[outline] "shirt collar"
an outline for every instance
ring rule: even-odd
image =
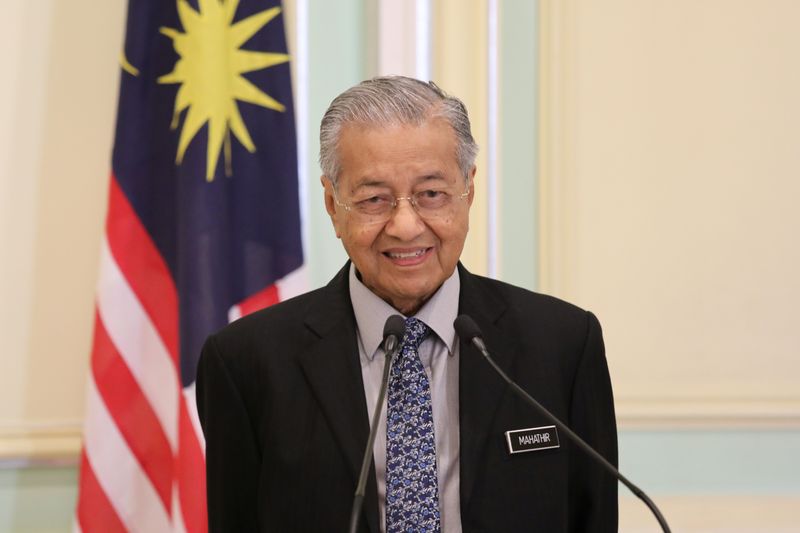
[[[367,288],[357,277],[355,265],[351,263],[349,274],[349,291],[358,329],[359,337],[364,352],[369,359],[373,358],[381,344],[384,325],[389,316],[399,312]],[[458,268],[453,273],[414,316],[428,325],[447,347],[451,357],[454,353],[456,334],[452,323],[457,316],[460,287]]]

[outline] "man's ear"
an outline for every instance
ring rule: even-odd
[[[468,205],[471,206],[474,198],[475,189],[474,185],[474,181],[476,173],[477,168],[474,164],[469,174],[469,182],[470,188],[469,193],[467,199]]]
[[[330,217],[337,238],[341,238],[341,233],[336,215],[337,213],[337,207],[335,201],[333,188],[334,186],[330,179],[324,175],[320,179],[321,183],[324,188],[324,197],[325,207]]]
[[[327,176],[323,175],[320,177],[320,181],[324,189],[324,199],[326,211],[328,212],[329,216],[333,217],[336,212],[336,207],[333,192],[333,185],[330,179]]]

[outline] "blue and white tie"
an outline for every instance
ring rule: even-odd
[[[392,366],[388,390],[386,476],[386,533],[429,532],[440,532],[440,518],[434,429],[430,385],[418,352],[419,346],[430,330],[423,322],[415,318],[407,318],[401,351]]]

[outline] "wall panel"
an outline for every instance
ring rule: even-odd
[[[1,355],[0,456],[77,454],[93,318],[93,300],[107,190],[118,79],[118,60],[125,10],[121,2],[98,3],[82,0],[70,3],[14,1],[5,6],[8,14],[0,19],[4,53],[0,70],[4,119],[0,127],[0,241],[4,253],[0,266],[0,336],[5,340]]]
[[[487,184],[485,147],[487,143],[487,29],[486,20],[487,6],[485,0],[473,0],[466,2],[455,0],[442,0],[434,3],[433,26],[433,78],[442,88],[463,100],[468,109],[475,139],[481,149],[476,160],[475,196],[470,215],[470,229],[462,258],[463,262],[472,272],[485,275],[488,269],[487,254]]]
[[[546,78],[543,183],[542,269],[544,289],[597,312],[603,323],[622,422],[658,420],[800,425],[800,329],[795,305],[800,298],[800,251],[796,236],[800,215],[794,205],[800,194],[800,150],[796,150],[800,117],[800,70],[795,68],[800,41],[795,22],[800,16],[800,5],[793,2],[671,2],[619,0],[600,3],[574,0],[547,3]]]

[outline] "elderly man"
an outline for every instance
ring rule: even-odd
[[[593,315],[564,302],[469,273],[459,262],[468,229],[477,151],[464,105],[432,84],[402,77],[369,79],[335,98],[322,120],[320,136],[325,207],[350,260],[327,286],[241,319],[209,338],[203,350],[198,377],[198,406],[207,444],[208,504],[211,531],[344,531],[379,389],[385,355],[381,346],[383,325],[388,316],[399,313],[406,318],[402,344],[390,374],[387,403],[381,413],[361,523],[361,531],[543,531],[617,531],[617,482],[566,440],[538,429],[552,424],[516,397],[471,346],[459,343],[452,322],[462,312],[474,318],[499,366],[612,462],[616,462],[616,432],[612,396],[599,323]],[[506,432],[517,430],[522,437],[514,449]]]

